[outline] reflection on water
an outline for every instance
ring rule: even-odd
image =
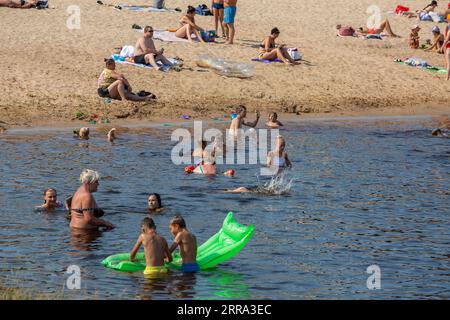
[[[68,277],[66,271],[69,265],[80,265],[82,277],[82,291],[63,290],[65,298],[170,299],[297,299],[372,298],[449,298],[450,222],[449,207],[450,140],[431,137],[428,119],[401,119],[315,121],[299,123],[287,123],[283,131],[293,168],[280,178],[258,177],[260,167],[256,165],[220,165],[218,172],[235,169],[236,177],[184,175],[183,165],[175,166],[171,161],[171,131],[177,126],[143,129],[129,129],[113,144],[107,143],[102,132],[92,131],[89,141],[72,139],[71,131],[11,131],[0,136],[0,206],[0,280],[3,285],[17,284],[47,292],[60,292]],[[141,272],[125,273],[103,268],[100,261],[110,254],[130,251],[140,232],[140,222],[146,215],[147,196],[154,191],[161,194],[165,209],[159,214],[152,214],[159,233],[171,241],[168,225],[173,214],[181,213],[201,244],[217,232],[228,211],[233,211],[238,222],[256,225],[255,234],[244,250],[231,260],[215,269],[188,275],[175,271],[161,278],[145,278]],[[118,227],[110,232],[86,232],[69,229],[66,211],[36,212],[32,208],[42,203],[42,190],[48,187],[57,188],[60,202],[77,189],[79,173],[85,168],[97,169],[102,177],[96,199],[106,213],[105,218]],[[382,290],[369,291],[366,286],[367,266],[379,264],[382,274]],[[236,194],[219,191],[256,185],[269,187],[272,195],[250,193]]]

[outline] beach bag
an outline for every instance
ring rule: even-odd
[[[216,39],[215,32],[216,31],[200,31],[201,36],[205,42],[215,42],[215,37]]]
[[[123,47],[120,53],[120,56],[126,58],[130,57],[134,57],[134,52],[135,50],[133,46],[128,45]]]
[[[196,14],[204,16],[211,16],[213,15],[210,9],[204,4],[200,5],[194,10],[196,10]]]
[[[288,48],[287,51],[293,60],[300,60],[302,59],[302,55],[301,54],[298,50],[297,48]]]
[[[165,2],[164,4],[165,0],[154,0],[153,3],[153,7],[159,9],[163,9],[165,4]]]
[[[401,5],[397,5],[396,10],[395,8],[395,13],[398,14],[400,14],[404,12],[409,12],[410,9],[407,7]]]

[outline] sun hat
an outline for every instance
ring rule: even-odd
[[[440,33],[440,28],[437,26],[433,26],[431,30],[431,31],[436,33]]]

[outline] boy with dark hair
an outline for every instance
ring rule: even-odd
[[[169,250],[171,254],[179,245],[180,249],[180,254],[182,259],[182,263],[181,272],[198,272],[200,269],[196,261],[197,251],[197,241],[195,235],[189,232],[186,226],[185,220],[179,215],[177,215],[170,221],[169,228],[171,232],[175,238],[173,243]]]
[[[142,244],[144,245],[144,252],[146,260],[146,268],[144,272],[145,275],[153,275],[164,274],[168,272],[168,270],[163,263],[172,261],[172,256],[169,250],[167,242],[164,238],[157,234],[155,224],[152,218],[146,217],[141,221],[141,233],[137,241],[130,254],[130,260],[133,261],[137,252]]]

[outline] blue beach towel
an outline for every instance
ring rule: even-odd
[[[143,68],[147,68],[149,69],[153,68],[152,66],[130,62],[125,60],[125,58],[117,54],[112,54],[111,57],[117,63],[130,65],[139,67]],[[160,62],[157,62],[158,64],[162,66],[164,71],[166,71],[171,68],[169,67],[171,66],[164,65]],[[175,65],[177,65],[177,61],[175,59],[169,58],[168,59],[169,61]]]

